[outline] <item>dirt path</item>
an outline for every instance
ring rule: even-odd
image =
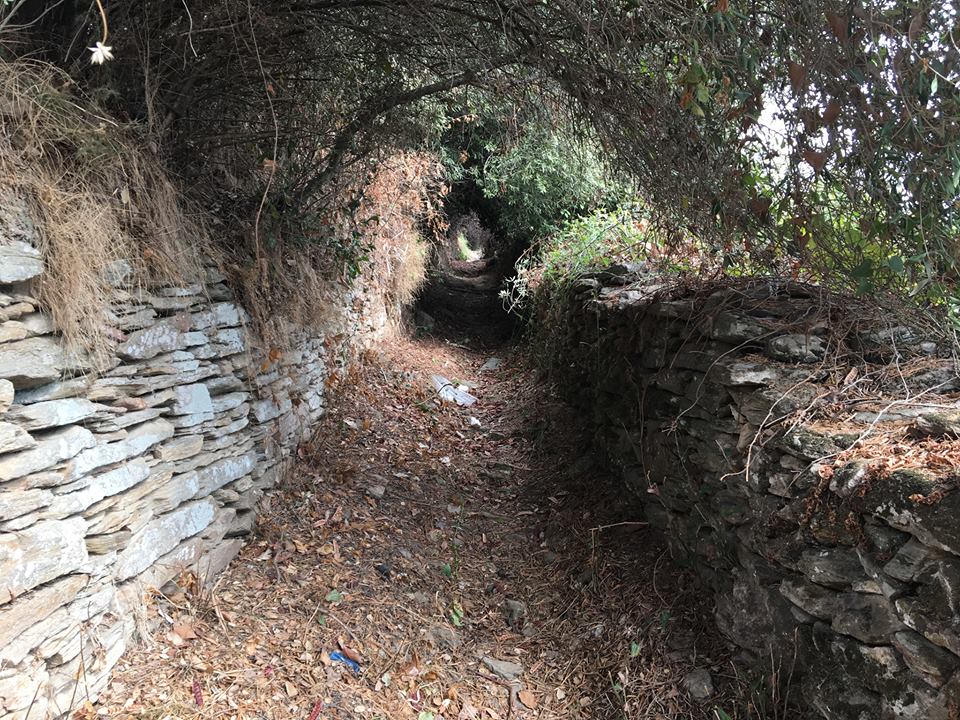
[[[504,264],[493,257],[485,257],[469,261],[446,258],[431,272],[418,300],[418,308],[426,312],[451,333],[465,333],[476,339],[491,343],[501,342],[510,336],[513,330],[513,320],[504,309],[499,293],[504,281]]]
[[[157,600],[151,609],[162,627],[155,636],[125,656],[99,706],[88,709],[110,717],[185,718],[414,718],[424,720],[531,718],[724,718],[713,709],[723,707],[733,717],[747,717],[716,696],[702,705],[689,699],[680,680],[695,667],[711,670],[722,694],[732,667],[709,622],[712,612],[690,576],[670,565],[663,542],[636,521],[640,515],[592,462],[570,411],[509,357],[499,370],[479,372],[487,357],[438,341],[397,341],[369,360],[340,389],[313,446],[303,448],[286,484],[268,498],[254,537],[210,591],[198,591],[186,572],[183,591]],[[471,409],[438,403],[429,385],[430,372],[473,385],[479,401]]]

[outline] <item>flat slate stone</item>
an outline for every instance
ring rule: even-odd
[[[216,507],[211,499],[205,499],[187,504],[152,521],[136,533],[127,546],[118,556],[114,574],[118,581],[122,581],[141,573],[152,565],[157,559],[177,546],[182,540],[198,533],[208,526],[213,519]]]
[[[49,314],[41,312],[34,312],[22,315],[19,319],[20,324],[27,330],[30,336],[47,335],[55,333],[56,329],[52,318]]]
[[[242,549],[244,543],[242,539],[235,538],[226,540],[204,553],[198,564],[200,575],[208,586],[212,585],[216,577]]]
[[[771,331],[769,327],[753,318],[724,312],[713,317],[708,327],[704,328],[710,338],[727,343],[738,345],[760,340],[769,335]]]
[[[179,329],[173,320],[160,322],[148,328],[132,333],[127,340],[117,348],[117,353],[122,357],[135,360],[150,359],[162,353],[193,346],[202,345],[207,342],[206,336],[200,332],[185,332]]]
[[[0,421],[0,454],[22,450],[34,447],[37,443],[22,427],[8,422]]]
[[[867,644],[875,645],[887,642],[895,633],[906,629],[905,625],[901,622],[891,602],[882,596],[851,593],[842,594],[838,600],[837,614],[832,621],[832,629],[838,633],[851,636]]]
[[[53,493],[48,490],[36,488],[32,489],[22,489],[0,492],[0,520],[8,520],[21,517],[25,515],[39,510],[49,505],[53,499]]]
[[[0,343],[10,342],[23,339],[32,336],[28,329],[21,322],[12,320],[0,323]]]
[[[502,367],[503,363],[502,359],[498,357],[489,357],[480,368],[480,372],[490,371],[494,371],[498,370]]]
[[[517,679],[523,672],[523,667],[519,664],[486,656],[482,658],[483,664],[492,672],[503,680],[510,681]]]
[[[829,621],[837,612],[839,597],[838,593],[821,586],[799,579],[787,579],[782,581],[779,588],[782,595],[810,615]]]
[[[733,386],[767,385],[783,378],[783,373],[776,368],[768,364],[761,364],[742,361],[717,366],[715,371],[721,384]]]
[[[767,344],[767,352],[775,359],[786,362],[809,363],[822,359],[826,351],[826,343],[821,337],[813,335],[789,334],[770,339]]]
[[[168,421],[159,418],[140,425],[130,430],[124,440],[98,445],[79,454],[71,464],[67,479],[72,481],[80,478],[96,469],[141,455],[155,445],[173,436],[175,428]]]
[[[34,587],[76,570],[88,559],[84,539],[87,523],[81,518],[72,518],[67,520],[42,522],[18,532],[0,534],[0,577],[2,584],[0,595],[0,606]]]
[[[224,302],[212,305],[209,309],[193,314],[190,319],[192,330],[203,330],[211,328],[223,329],[240,325],[245,315],[234,303]]]
[[[948,557],[946,553],[938,549],[928,547],[912,536],[905,544],[900,547],[892,559],[883,567],[883,571],[891,577],[906,582],[915,582],[923,575],[930,571],[938,561]]]
[[[14,400],[15,392],[13,384],[8,380],[4,379],[0,379],[0,415],[4,414],[12,404]]]
[[[812,582],[832,588],[841,589],[848,587],[855,582],[860,582],[869,579],[856,552],[848,548],[838,547],[834,548],[813,549],[804,551],[801,556],[798,569],[808,577]]]
[[[0,648],[7,647],[24,629],[45,619],[55,611],[73,600],[77,594],[87,583],[89,579],[87,575],[70,575],[51,584],[33,591],[0,608]]]
[[[25,406],[15,407],[8,411],[7,418],[15,421],[24,428],[28,430],[37,430],[74,424],[86,419],[98,413],[103,408],[84,398],[66,398],[41,402]]]
[[[63,516],[81,512],[103,499],[117,494],[145,480],[150,474],[150,469],[144,460],[137,458],[121,465],[113,470],[103,473],[92,478],[87,487],[77,491],[57,496],[45,513]]]
[[[715,690],[712,677],[709,671],[703,668],[697,668],[684,676],[681,682],[684,689],[693,699],[700,701],[707,700],[715,694]]]
[[[138,425],[160,416],[164,411],[160,408],[150,408],[129,412],[115,412],[118,408],[113,408],[114,412],[105,418],[99,418],[89,423],[89,427],[99,432],[109,433],[124,429],[134,425]]]
[[[121,530],[113,533],[98,535],[90,535],[86,536],[85,540],[88,552],[92,555],[104,555],[114,551],[121,551],[129,542],[132,537],[132,532],[128,530]]]
[[[173,389],[174,400],[171,406],[171,414],[178,415],[213,414],[213,406],[207,386],[201,383],[179,386]]]
[[[157,483],[157,487],[150,495],[148,501],[152,510],[158,513],[169,512],[188,500],[199,495],[200,481],[196,471],[189,471],[170,475],[164,480]]]
[[[82,377],[63,381],[53,382],[45,385],[17,391],[14,400],[17,404],[26,405],[34,403],[65,398],[77,397],[86,394],[93,381],[92,377]],[[4,381],[0,380],[0,387]]]
[[[932,643],[918,633],[910,630],[905,630],[896,633],[892,641],[894,646],[899,651],[907,665],[913,670],[922,675],[927,682],[935,687],[939,687],[946,683],[960,664],[960,658],[948,651]]]
[[[229,457],[211,464],[197,471],[199,482],[198,496],[208,495],[232,481],[240,478],[253,471],[256,464],[256,453],[252,451],[238,457]]]
[[[96,445],[92,432],[78,426],[70,426],[47,435],[32,448],[14,453],[0,455],[0,481],[8,481],[50,468],[63,461],[73,458],[83,451]]]
[[[173,438],[163,443],[153,450],[154,456],[158,459],[165,462],[173,462],[192,457],[200,453],[203,448],[204,440],[202,436],[198,435],[189,435]]]
[[[954,555],[960,555],[960,524],[956,521],[960,514],[960,493],[949,493],[939,501],[929,505],[915,502],[910,499],[914,494],[927,495],[934,488],[930,478],[912,471],[895,471],[884,482],[871,484],[865,496],[867,508],[894,528],[908,532],[924,544],[946,551]]]
[[[0,283],[7,284],[17,283],[29,280],[41,274],[43,270],[43,262],[39,251],[28,243],[21,241],[7,241],[0,244]]]
[[[50,383],[60,379],[62,373],[70,364],[63,346],[53,337],[36,337],[13,342],[0,344],[0,378],[5,378],[11,382],[17,390]]]

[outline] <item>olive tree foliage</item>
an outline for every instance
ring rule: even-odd
[[[444,131],[451,110],[465,92],[489,93],[499,101],[540,102],[600,143],[608,157],[635,177],[656,219],[678,245],[694,235],[706,252],[734,268],[770,270],[862,285],[889,283],[909,292],[938,292],[955,279],[960,156],[956,20],[954,0],[172,0],[114,0],[106,5],[115,60],[103,66],[88,66],[83,38],[96,36],[99,20],[84,1],[36,2],[19,8],[34,53],[72,68],[82,87],[101,92],[109,108],[143,122],[191,184],[226,216],[262,215],[298,225],[287,237],[311,237],[342,184],[363,175],[382,148],[415,146]]]

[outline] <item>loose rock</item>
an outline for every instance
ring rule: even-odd
[[[715,690],[710,672],[705,669],[697,668],[683,677],[682,682],[685,691],[693,698],[700,701],[707,700],[715,694]]]
[[[519,664],[509,661],[497,659],[487,656],[482,658],[483,664],[492,672],[503,680],[510,681],[517,679],[523,672],[523,667]]]

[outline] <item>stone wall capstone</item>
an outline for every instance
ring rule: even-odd
[[[792,675],[814,716],[838,720],[960,718],[960,496],[957,468],[909,468],[907,460],[859,459],[848,450],[868,430],[875,435],[891,432],[908,451],[938,438],[952,444],[960,437],[960,380],[954,360],[939,357],[940,348],[894,318],[873,327],[850,325],[841,339],[867,361],[860,376],[835,355],[837,333],[819,290],[793,283],[746,282],[710,293],[666,292],[658,278],[621,267],[585,275],[541,310],[542,356],[559,390],[593,423],[597,446],[622,475],[627,488],[643,500],[647,521],[665,534],[676,557],[690,563],[716,600],[716,621],[742,659],[768,675],[777,667],[782,682]]]
[[[327,333],[296,331],[290,350],[259,353],[246,328],[246,317],[218,270],[208,270],[204,282],[142,289],[132,285],[130,268],[123,262],[110,269],[116,291],[106,319],[117,348],[110,358],[95,360],[67,350],[31,290],[43,271],[42,257],[21,233],[0,234],[0,720],[56,718],[97,694],[132,636],[149,593],[189,570],[206,582],[225,567],[253,528],[257,501],[277,481],[284,462],[323,412],[328,378],[344,369],[350,355],[349,339],[372,338],[385,326],[385,314],[359,290],[345,293],[337,328]]]

